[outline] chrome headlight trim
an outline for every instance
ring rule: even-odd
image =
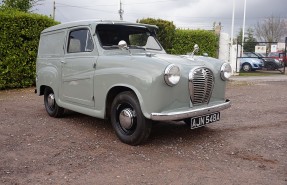
[[[167,85],[171,86],[175,86],[179,82],[180,78],[180,71],[179,67],[173,64],[171,64],[167,66],[164,72],[164,79]]]
[[[225,81],[228,80],[229,80],[229,77],[230,79],[232,73],[232,69],[229,63],[224,63],[221,67],[221,73],[220,71],[221,79]]]

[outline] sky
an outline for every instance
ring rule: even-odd
[[[217,23],[221,22],[223,32],[231,34],[233,2],[234,1],[235,3],[234,36],[238,33],[239,29],[243,27],[244,1],[245,0],[122,0],[122,7],[124,11],[123,18],[124,21],[135,22],[139,19],[148,18],[162,19],[171,21],[175,24],[177,28],[188,29],[204,29],[209,30],[213,28],[213,22]],[[120,0],[59,0],[55,0],[56,11],[55,12],[55,19],[63,23],[72,21],[89,19],[112,20],[119,20],[120,17],[118,12],[120,8]],[[287,0],[246,0],[246,29],[255,25],[258,21],[262,21],[272,15],[276,17],[287,18]],[[34,8],[34,12],[46,15],[52,15],[53,9],[53,0],[44,0],[42,3]]]

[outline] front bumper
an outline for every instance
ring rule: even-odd
[[[254,65],[253,63],[252,68],[254,70],[261,70],[263,67],[263,65]]]
[[[229,101],[228,99],[223,103],[207,107],[196,109],[184,111],[171,112],[165,113],[151,113],[151,120],[158,121],[167,121],[176,120],[180,120],[193,117],[199,116],[212,113],[214,112],[218,112],[225,109],[229,108],[231,105],[230,99]]]

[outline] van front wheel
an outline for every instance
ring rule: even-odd
[[[123,142],[130,145],[137,145],[142,143],[147,140],[150,134],[151,130],[151,121],[145,118],[142,112],[140,107],[139,102],[136,96],[133,92],[122,92],[116,96],[112,104],[111,111],[111,119],[112,125],[119,139]]]
[[[62,116],[64,112],[64,108],[58,106],[58,104],[57,104],[55,99],[55,95],[53,91],[50,87],[46,87],[44,93],[44,100],[45,108],[47,112],[51,117],[56,117],[54,118],[60,117]]]

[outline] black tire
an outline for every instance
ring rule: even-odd
[[[57,102],[56,104],[55,96],[53,91],[50,87],[46,87],[44,93],[44,100],[45,108],[47,112],[51,117],[55,117],[56,118],[61,117],[64,113],[64,108],[58,106]]]
[[[113,101],[111,108],[111,119],[112,125],[115,131],[118,138],[124,143],[131,145],[138,145],[146,141],[149,136],[151,132],[152,125],[150,120],[146,119],[142,113],[138,100],[135,94],[132,92],[126,91],[128,92],[123,92],[117,95]]]
[[[246,63],[242,65],[242,70],[245,72],[250,72],[252,69],[251,65],[247,63]]]

